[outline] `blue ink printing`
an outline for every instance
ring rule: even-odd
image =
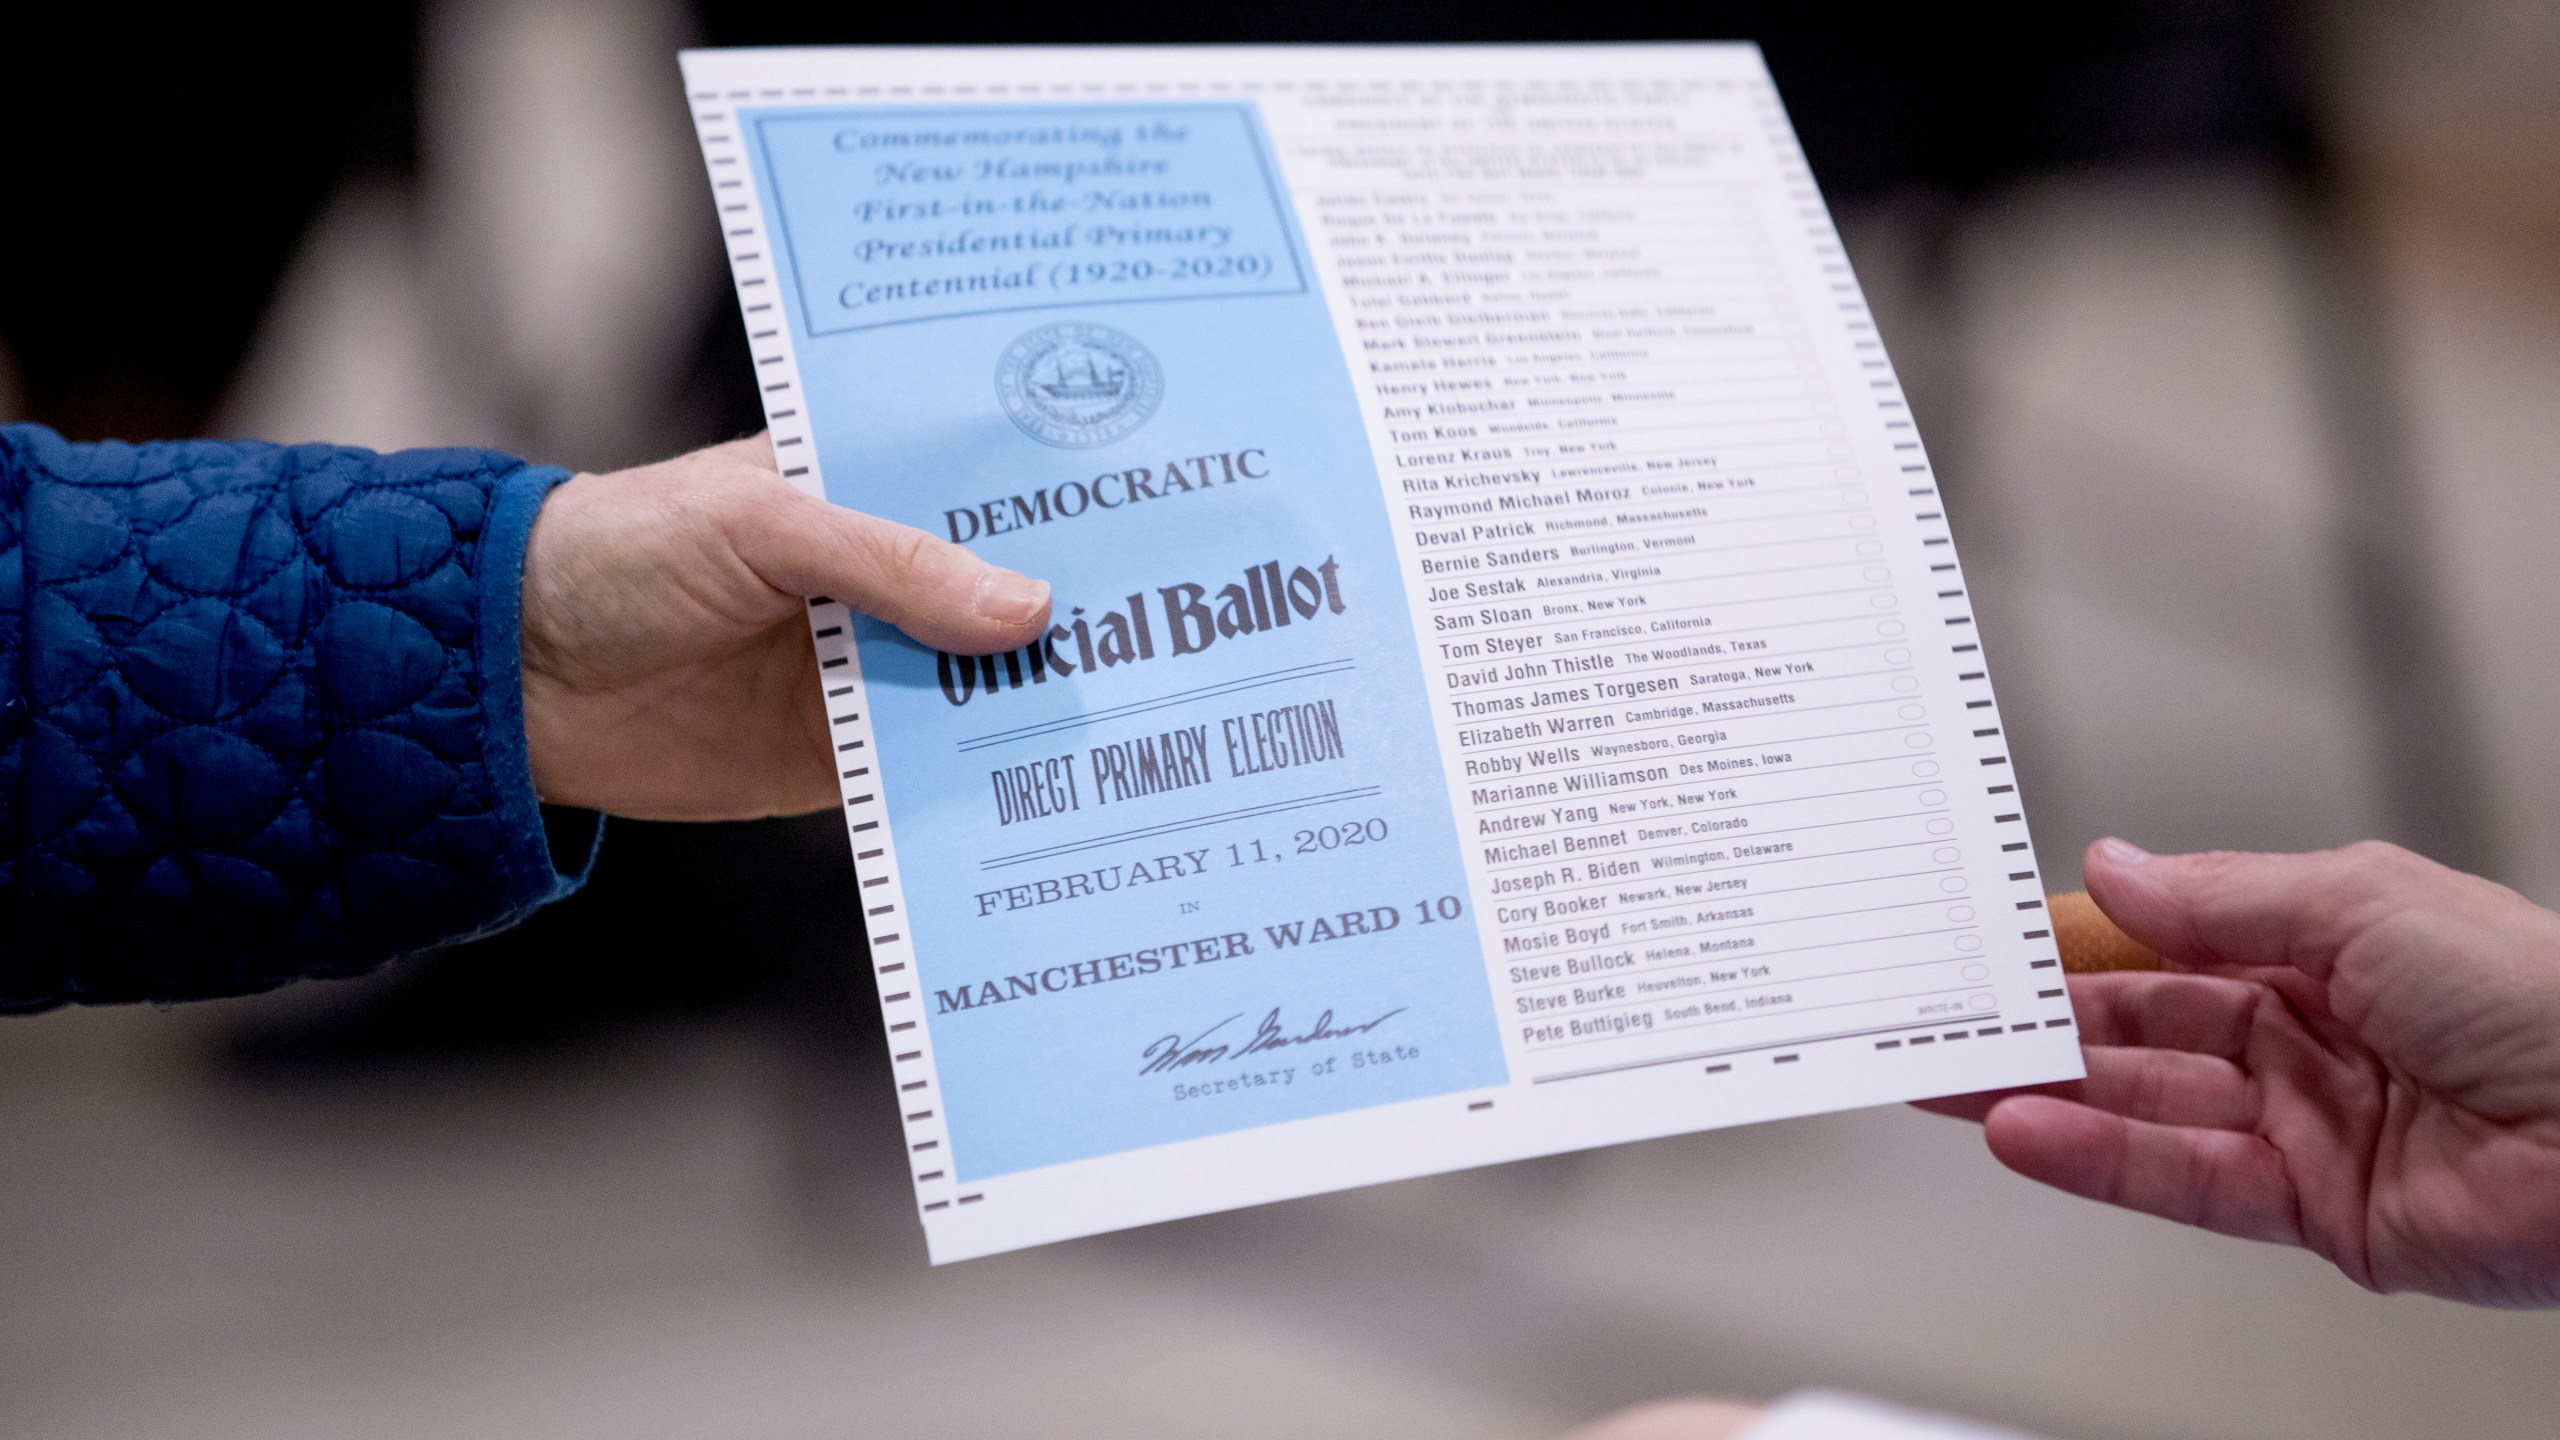
[[[1053,584],[1052,626],[1027,647],[991,657],[940,654],[865,616],[851,620],[904,901],[901,930],[931,1048],[951,1174],[962,1182],[1507,1083],[1509,1076],[1426,687],[1379,471],[1333,317],[1305,276],[1304,241],[1250,103],[784,107],[745,111],[821,475],[833,501],[923,528]]]

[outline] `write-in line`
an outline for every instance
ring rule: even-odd
[[[1730,1047],[1533,1077],[1532,1084],[1545,1084],[1694,1061],[1894,1033],[1899,1031],[1939,1029],[1945,1021],[1934,1020],[1797,1037],[1770,1042]],[[1852,1001],[1806,1009],[1825,1009],[1874,1002],[1869,1001]],[[1999,1019],[1996,1012],[1978,1018]],[[1759,1017],[1733,1017],[1737,1020]],[[1889,999],[1918,997],[1882,997]]]

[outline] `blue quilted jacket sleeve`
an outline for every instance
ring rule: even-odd
[[[508,925],[579,883],[555,865],[528,771],[521,711],[518,615],[524,546],[537,509],[563,473],[481,450],[375,453],[337,447],[215,443],[71,444],[39,426],[0,427],[0,981],[0,1011],[35,1011],[70,1001],[169,1000],[250,993],[305,976],[353,974],[393,956]]]

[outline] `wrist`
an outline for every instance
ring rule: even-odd
[[[537,738],[553,730],[540,673],[528,663],[528,564],[537,517],[553,490],[570,477],[555,467],[527,465],[500,476],[491,488],[479,559],[476,657],[480,673],[484,729],[483,758],[507,842],[508,862],[520,888],[546,899],[573,887],[585,874],[584,860],[573,871],[557,865],[543,811]]]

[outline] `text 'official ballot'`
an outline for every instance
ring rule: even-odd
[[[2080,1055],[1970,599],[1929,463],[1876,329],[1756,49],[1738,45],[1482,47],[796,49],[688,52],[683,73],[781,470],[807,492],[929,531],[1054,585],[1052,622],[1030,645],[991,657],[942,654],[827,599],[809,612],[919,1211],[936,1261],[1360,1184],[1728,1124],[2078,1077]]]

